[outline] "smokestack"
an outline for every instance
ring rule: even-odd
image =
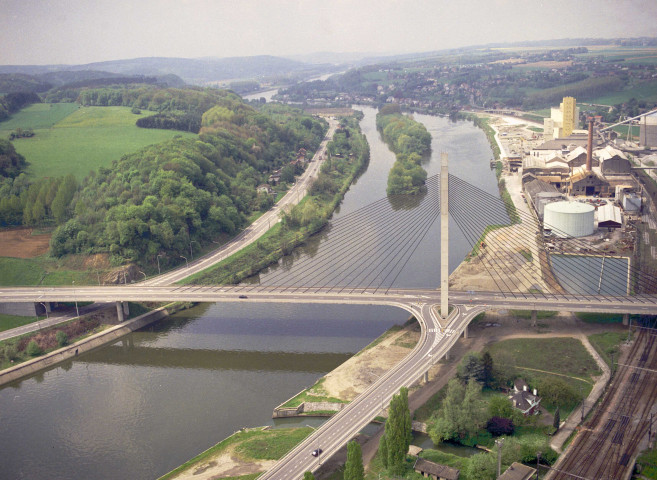
[[[586,164],[586,171],[591,171],[592,165],[592,152],[593,124],[593,120],[592,117],[589,121],[588,136],[588,146]]]

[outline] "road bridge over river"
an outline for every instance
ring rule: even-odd
[[[435,362],[446,354],[476,315],[488,309],[503,308],[649,314],[656,311],[655,278],[627,264],[609,262],[598,265],[573,257],[574,268],[556,275],[553,271],[534,217],[510,210],[503,202],[447,175],[445,155],[442,182],[437,178],[428,179],[426,196],[385,199],[343,218],[329,227],[329,239],[320,253],[301,260],[293,276],[286,268],[276,271],[259,284],[161,286],[196,271],[189,267],[163,279],[128,286],[22,287],[0,288],[0,300],[11,302],[91,301],[96,302],[148,301],[235,302],[337,303],[342,304],[387,305],[404,309],[416,318],[421,327],[421,337],[417,345],[407,357],[294,449],[260,478],[299,479],[305,471],[317,469],[322,457],[331,456],[379,413],[381,408],[403,386],[409,386],[422,377]],[[439,214],[441,218],[441,289],[401,289],[394,286],[395,280]],[[447,216],[448,210],[474,249],[467,259],[477,262],[478,267],[489,274],[497,290],[475,288],[449,290],[447,262],[448,255]],[[623,280],[619,291],[618,285],[605,286],[603,273],[612,270]],[[318,459],[309,455],[318,445],[325,452]],[[593,277],[593,291],[577,289],[590,282]],[[571,247],[578,248],[576,239],[570,239]],[[447,304],[453,309],[447,316]],[[449,191],[450,207],[446,204]]]

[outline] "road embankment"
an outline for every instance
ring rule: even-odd
[[[166,306],[144,314],[120,324],[107,329],[42,356],[7,369],[0,371],[0,387],[61,363],[74,358],[79,355],[113,342],[125,335],[167,316],[171,313]]]

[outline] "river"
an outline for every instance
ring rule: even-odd
[[[404,322],[408,314],[395,308],[376,307],[235,303],[231,304],[203,304],[173,316],[110,345],[0,390],[0,478],[19,479],[121,478],[152,479],[166,473],[240,428],[271,424],[273,408],[349,358],[392,325]],[[438,172],[440,151],[449,152],[451,172],[491,193],[498,194],[494,176],[487,166],[492,153],[483,133],[468,122],[453,123],[444,118],[416,115],[433,135],[433,154],[425,165],[430,176]],[[395,159],[378,135],[374,123],[375,109],[358,106],[366,115],[361,125],[371,145],[371,160],[367,171],[353,185],[336,215],[336,219],[385,196],[387,174]],[[398,286],[438,286],[439,260],[435,225],[396,282]],[[452,271],[469,249],[458,237],[456,225],[452,229]]]

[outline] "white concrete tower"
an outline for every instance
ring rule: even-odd
[[[443,319],[446,319],[448,315],[448,293],[449,271],[449,263],[448,259],[449,251],[449,246],[448,227],[449,221],[448,198],[448,154],[442,151],[441,156],[440,198],[441,234],[441,307],[440,314]]]

